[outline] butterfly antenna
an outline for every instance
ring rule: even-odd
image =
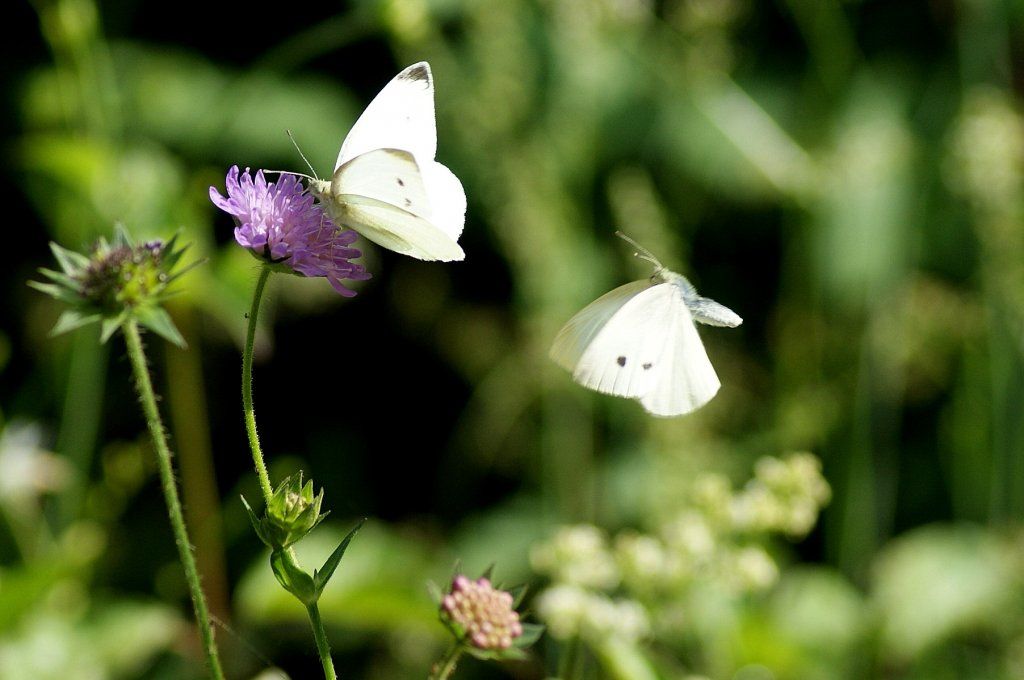
[[[634,256],[650,263],[658,269],[664,269],[663,265],[655,258],[653,254],[630,237],[621,231],[617,230],[615,235],[627,242],[636,249]]]
[[[286,128],[286,133],[302,159],[306,163],[313,175],[316,180],[319,181],[319,178],[316,174],[316,172],[311,164],[301,150],[295,139],[291,130]]]
[[[320,181],[318,177],[312,177],[303,173],[298,173],[293,171],[285,170],[278,170],[267,169],[263,170],[264,174],[272,173],[281,175],[286,174],[293,175],[305,178],[308,180]]]

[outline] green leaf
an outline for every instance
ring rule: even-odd
[[[84,314],[76,310],[65,310],[59,317],[54,327],[50,332],[50,336],[56,336],[100,320],[102,317],[98,314]]]
[[[368,519],[364,518],[349,532],[319,570],[314,571],[314,580],[316,590],[318,597],[334,573],[344,554],[349,544]]]
[[[162,307],[148,306],[136,310],[135,315],[139,323],[180,348],[186,350],[187,344],[175,326],[169,314]]]

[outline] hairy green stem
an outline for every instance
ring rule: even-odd
[[[330,648],[320,615],[317,603],[315,602],[306,606],[313,631],[326,680],[336,680],[337,676],[334,668],[330,653]]]
[[[454,672],[458,662],[463,652],[463,644],[460,640],[453,643],[443,657],[433,667],[428,680],[447,680]]]
[[[270,267],[263,267],[257,282],[248,318],[248,328],[243,356],[242,379],[242,394],[244,418],[252,456],[266,505],[269,505],[273,492],[260,445],[255,418],[252,394],[252,366],[255,335],[259,310],[266,283],[271,273]]]
[[[260,445],[253,404],[252,391],[252,366],[255,336],[260,306],[265,287],[272,270],[268,267],[263,267],[257,282],[248,318],[248,325],[243,357],[242,382],[243,412],[251,451],[266,506],[269,506],[273,492]],[[337,677],[330,654],[330,648],[317,605],[315,602],[306,606],[326,680],[336,680]],[[285,551],[286,558],[298,567],[293,550]]]
[[[207,606],[188,535],[174,478],[170,452],[151,381],[137,322],[130,318],[123,326],[123,330],[140,400],[157,455],[161,482],[171,524],[179,554],[186,576],[196,619],[199,625],[203,645],[212,677],[216,680],[224,680]]]

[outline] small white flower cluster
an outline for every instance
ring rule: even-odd
[[[740,531],[781,532],[793,537],[801,537],[807,534],[816,522],[819,511],[831,498],[831,489],[821,473],[820,460],[808,453],[797,453],[782,459],[768,457],[760,459],[756,464],[755,477],[741,492],[733,497],[730,503],[730,517],[733,530]]]
[[[535,546],[530,554],[531,563],[536,570],[548,574],[555,582],[570,583],[597,589],[607,589],[615,587],[619,581],[619,573],[613,557],[609,552],[607,538],[599,528],[587,525],[561,527],[549,542]]]
[[[780,570],[763,543],[772,532],[794,537],[803,536],[813,527],[821,507],[830,499],[830,488],[821,473],[820,463],[812,454],[798,453],[782,458],[767,457],[757,461],[754,478],[742,489],[734,492],[727,477],[711,472],[694,479],[691,504],[661,526],[654,535],[624,530],[611,540],[597,527],[588,525],[561,527],[551,540],[535,547],[530,554],[533,568],[551,577],[554,585],[538,597],[538,611],[556,638],[579,637],[591,641],[612,635],[632,641],[652,631],[652,621],[675,628],[686,622],[686,596],[695,586],[735,594],[763,591],[776,583]]]
[[[71,481],[72,469],[65,459],[43,449],[43,433],[41,428],[33,423],[14,421],[7,424],[0,433],[0,504],[16,507],[20,512],[37,506],[39,496],[61,490]]]
[[[538,613],[547,623],[548,629],[553,637],[563,640],[579,637],[592,641],[614,638],[627,642],[635,642],[650,633],[650,623],[646,609],[637,601],[629,599],[613,599],[605,595],[577,585],[562,584],[551,587],[538,596],[536,603]]]
[[[949,154],[945,166],[948,182],[952,189],[963,194],[979,207],[992,210],[1015,204],[1024,188],[1024,120],[1010,97],[995,88],[978,88],[969,93],[952,135]]]

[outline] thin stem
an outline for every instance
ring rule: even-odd
[[[252,394],[252,366],[255,334],[260,305],[266,283],[271,273],[269,267],[263,267],[257,282],[248,318],[248,327],[243,357],[242,380],[242,395],[244,416],[251,452],[265,503],[269,505],[273,492],[261,449],[255,419]]]
[[[456,641],[450,647],[443,657],[433,667],[428,680],[447,680],[454,672],[464,648],[462,641]]]
[[[122,326],[140,400],[157,455],[161,482],[171,524],[179,554],[186,575],[195,614],[211,674],[215,680],[224,680],[208,612],[186,527],[174,478],[170,452],[149,374],[138,326],[134,319],[130,319]]]
[[[557,677],[563,680],[575,680],[581,677],[580,650],[581,644],[578,638],[573,638],[563,646],[559,660]]]
[[[307,606],[307,610],[313,631],[326,680],[336,680],[336,675],[330,653],[330,647],[320,616],[317,604],[315,602]]]

